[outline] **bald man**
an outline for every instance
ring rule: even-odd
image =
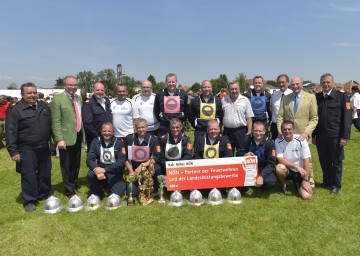
[[[94,84],[92,91],[93,96],[88,100],[84,103],[82,110],[82,119],[86,137],[87,149],[90,150],[91,142],[97,138],[101,135],[101,127],[103,123],[108,122],[112,123],[112,114],[111,110],[110,101],[105,94],[105,88],[104,84],[98,82]]]

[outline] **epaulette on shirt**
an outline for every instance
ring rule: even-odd
[[[84,102],[86,103],[90,103],[90,100],[88,99]]]

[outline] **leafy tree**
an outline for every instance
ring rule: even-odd
[[[153,86],[156,85],[156,81],[154,76],[151,74],[150,74],[148,78],[146,79],[151,82]]]
[[[96,82],[100,82],[104,84],[106,88],[106,91],[108,95],[115,95],[115,88],[117,79],[116,78],[116,73],[111,69],[105,69],[101,71],[100,71],[96,74],[95,79]]]
[[[266,83],[266,84],[271,85],[277,88],[278,86],[276,81],[272,80],[268,80]]]
[[[244,91],[249,89],[249,85],[247,81],[247,78],[245,74],[246,73],[240,72],[238,77],[236,77],[236,79],[238,82],[240,87],[240,91],[243,92],[244,92]]]
[[[194,93],[196,93],[200,90],[201,86],[200,83],[196,82],[191,86],[190,90],[191,89]]]
[[[160,83],[153,84],[153,92],[156,93],[160,91],[165,88],[165,83],[163,82],[158,82]]]
[[[140,86],[138,86],[142,83],[138,80],[134,80],[136,79],[133,77],[131,77],[124,75],[122,77],[122,83],[127,85],[129,94],[133,94],[138,92],[137,91]]]
[[[358,82],[354,80],[353,83],[357,84],[358,85],[360,84]]]
[[[18,85],[15,83],[10,83],[8,87],[6,88],[10,90],[13,89],[18,89]]]
[[[313,82],[309,80],[305,80],[304,79],[303,84],[311,83]]]
[[[81,88],[84,93],[88,93],[92,91],[92,87],[95,82],[95,75],[90,71],[80,71],[76,76],[78,80],[79,88]]]

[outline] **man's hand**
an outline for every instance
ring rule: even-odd
[[[13,156],[12,155],[11,159],[16,162],[20,163],[21,159],[20,154],[17,154]]]
[[[105,169],[100,167],[97,167],[94,171],[95,175],[97,176],[98,180],[102,180],[106,179],[105,173]]]
[[[277,138],[280,140],[284,138],[283,137],[282,133],[279,133]]]
[[[264,181],[262,176],[258,176],[255,183],[255,187],[261,187],[262,186]]]
[[[297,168],[297,170],[300,174],[303,179],[305,179],[309,176],[308,175],[307,171],[303,168],[299,166],[297,166],[296,170]]]
[[[248,152],[244,155],[247,156],[255,156],[255,154],[251,152]]]
[[[348,140],[347,139],[343,139],[343,137],[340,141],[340,147],[345,147],[347,144]]]
[[[57,143],[57,147],[60,149],[66,149],[66,144],[64,140],[62,140]]]
[[[308,135],[305,131],[304,133],[300,134],[300,137],[299,135],[300,140],[308,140],[309,138],[309,133]]]

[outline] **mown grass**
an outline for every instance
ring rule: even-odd
[[[240,205],[223,204],[218,206],[207,205],[199,207],[188,206],[174,207],[154,203],[148,206],[123,207],[113,211],[107,211],[104,207],[92,212],[82,211],[75,213],[70,213],[65,210],[53,215],[43,214],[43,202],[39,204],[37,211],[24,214],[19,193],[20,189],[20,177],[14,170],[15,165],[11,161],[5,149],[0,150],[1,164],[0,172],[1,176],[0,247],[0,255],[291,255],[360,255],[359,243],[360,235],[359,222],[360,202],[359,195],[360,177],[358,170],[360,132],[352,131],[352,138],[346,150],[344,163],[343,188],[339,196],[330,196],[328,189],[317,188],[312,201],[302,201],[292,189],[284,196],[276,195],[276,189],[267,196],[256,190],[251,191],[250,195],[243,198],[244,203]],[[66,208],[67,200],[63,193],[58,159],[53,158],[53,193],[60,198]],[[84,152],[80,177],[80,193],[85,202],[89,190],[85,176],[87,171]],[[321,173],[315,147],[311,146],[316,182],[321,182]]]

